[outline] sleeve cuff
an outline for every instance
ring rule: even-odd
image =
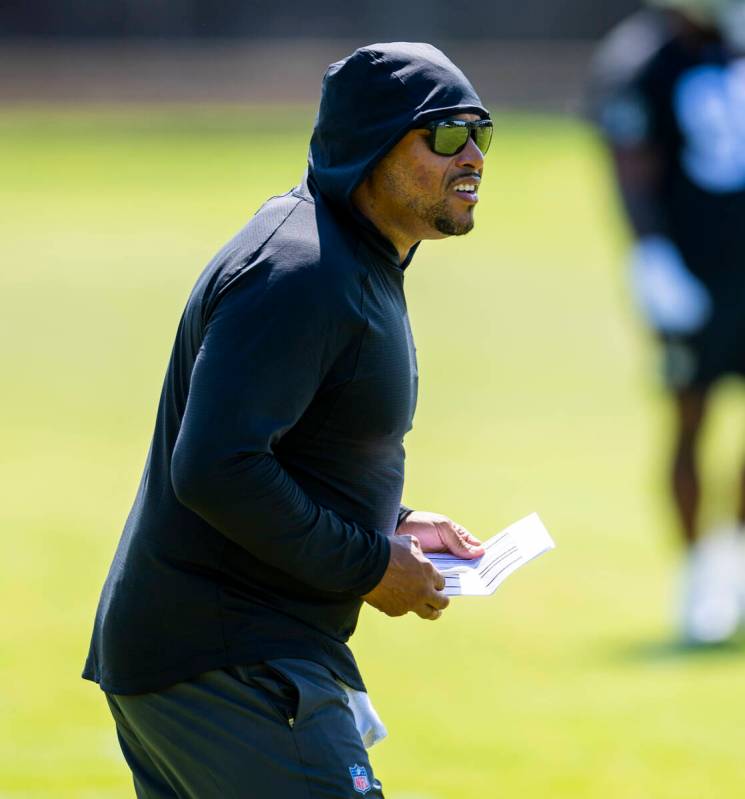
[[[406,519],[413,511],[414,509],[408,507],[402,504],[400,507],[398,515],[397,523],[396,527],[398,528]]]

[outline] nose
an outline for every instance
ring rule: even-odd
[[[456,165],[460,168],[470,168],[479,172],[483,169],[484,163],[484,157],[474,140],[473,136],[469,136],[468,142],[462,151],[456,155]]]

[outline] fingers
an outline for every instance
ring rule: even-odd
[[[449,520],[441,537],[448,552],[464,559],[471,559],[482,556],[485,551],[479,540],[469,532],[459,525]]]
[[[416,609],[415,611],[420,618],[427,620],[437,620],[442,616],[443,610],[435,607],[429,604],[426,604]]]
[[[444,610],[450,604],[450,600],[445,594],[440,591],[431,594],[424,602],[437,610]]]
[[[482,545],[481,541],[468,531],[462,528],[458,528],[462,538],[469,544],[478,547]]]
[[[447,608],[450,603],[450,599],[443,593],[445,586],[445,578],[437,570],[433,568],[433,585],[434,589],[419,606],[415,608],[415,611],[422,619],[433,620],[439,619],[443,611]]]

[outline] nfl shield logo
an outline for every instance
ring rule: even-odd
[[[364,795],[372,788],[365,768],[356,764],[348,768],[352,778],[354,790]]]

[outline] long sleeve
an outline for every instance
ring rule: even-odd
[[[397,529],[404,522],[413,511],[413,509],[405,505],[401,504],[399,509],[397,521]]]
[[[313,278],[312,269],[273,268],[266,262],[253,265],[219,301],[210,317],[191,377],[186,407],[172,459],[171,480],[179,501],[257,558],[318,589],[362,595],[377,585],[387,566],[391,546],[383,533],[365,529],[314,502],[281,464],[273,450],[282,437],[295,426],[316,395],[330,365],[350,334],[321,280]]]

